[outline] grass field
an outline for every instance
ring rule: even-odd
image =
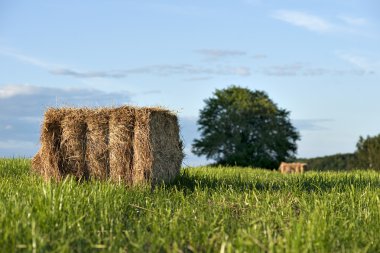
[[[347,173],[327,172],[321,173],[311,172],[300,175],[283,175],[273,172],[255,169],[239,168],[195,168],[182,170],[181,175],[174,184],[153,188],[145,187],[127,188],[106,182],[94,182],[78,183],[70,179],[60,183],[47,183],[29,172],[30,161],[25,159],[1,159],[0,164],[0,252],[210,252],[380,252],[380,174],[372,171],[356,171]]]

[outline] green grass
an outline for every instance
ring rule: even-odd
[[[0,252],[206,252],[380,252],[380,174],[370,171],[307,173],[300,175],[283,175],[273,172],[255,169],[231,168],[212,168],[206,167],[182,170],[181,175],[173,184],[154,188],[144,187],[127,188],[106,182],[94,182],[78,183],[71,179],[58,183],[47,183],[29,171],[31,161],[23,159],[1,159],[0,164]]]

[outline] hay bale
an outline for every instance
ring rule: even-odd
[[[125,106],[120,108],[114,109],[110,111],[109,126],[109,150],[110,172],[110,179],[115,182],[123,182],[132,185],[132,177],[134,153],[133,152],[134,131],[135,123],[135,108]]]
[[[289,173],[304,173],[304,172],[307,168],[307,164],[305,163],[291,163],[281,162],[281,163],[278,170],[282,173],[284,174]]]
[[[87,110],[85,115],[86,119],[87,126],[86,139],[86,151],[85,155],[86,159],[88,174],[90,178],[97,179],[107,179],[110,173],[109,158],[109,150],[108,148],[110,136],[109,131],[109,114],[110,110],[106,109],[96,109],[92,110]]]
[[[179,138],[179,129],[177,117],[169,111],[158,108],[140,108],[125,106],[118,108],[82,109],[76,108],[48,109],[45,115],[41,133],[41,147],[32,162],[33,169],[43,175],[45,179],[53,178],[58,180],[68,175],[72,175],[79,179],[98,179],[102,180],[109,179],[129,185],[134,185],[147,182],[151,183],[168,182],[178,175],[183,157],[182,144]]]

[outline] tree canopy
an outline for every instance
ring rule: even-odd
[[[300,139],[299,134],[293,126],[289,118],[290,112],[284,109],[279,108],[268,96],[264,91],[252,91],[246,88],[236,86],[232,86],[228,88],[215,91],[212,97],[205,100],[205,106],[200,112],[200,116],[197,122],[199,126],[200,138],[195,140],[192,147],[192,151],[197,155],[205,155],[207,158],[215,160],[217,164],[227,165],[250,166],[273,169],[278,167],[279,162],[293,159],[297,149],[296,141]]]
[[[357,159],[357,166],[358,168],[362,168],[380,170],[380,133],[379,135],[371,137],[372,136],[367,136],[367,138],[360,137],[358,142],[357,145],[357,151],[355,152]]]

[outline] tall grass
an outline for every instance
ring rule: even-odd
[[[372,171],[356,171],[345,173],[330,172],[318,173],[311,172],[300,175],[284,175],[264,170],[244,168],[211,168],[207,167],[183,169],[180,177],[172,184],[159,186],[154,188],[146,187],[127,188],[107,182],[94,182],[78,183],[70,178],[60,183],[45,182],[29,171],[30,161],[23,159],[2,159],[0,163],[0,252],[210,252],[380,252],[380,175]]]

